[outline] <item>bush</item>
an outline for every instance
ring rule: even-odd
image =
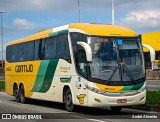
[[[158,91],[147,91],[147,97],[146,102],[146,106],[151,107],[159,108],[160,110],[160,90]]]
[[[0,81],[0,91],[4,91],[5,87],[5,82]]]

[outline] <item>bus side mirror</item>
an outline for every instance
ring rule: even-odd
[[[92,62],[92,52],[91,48],[87,43],[83,42],[77,42],[77,44],[81,46],[85,49],[86,57],[86,58],[88,62]]]

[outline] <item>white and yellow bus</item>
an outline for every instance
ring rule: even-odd
[[[145,80],[145,73],[144,58],[141,44],[136,33],[129,29],[119,26],[114,25],[96,24],[79,23],[77,24],[71,24],[47,30],[19,40],[13,41],[8,43],[6,49],[6,54],[5,83],[6,93],[15,96],[16,101],[23,103],[25,103],[28,98],[65,103],[67,111],[73,111],[74,105],[89,106],[89,107],[110,106],[112,110],[119,111],[124,106],[144,104],[146,100]]]
[[[141,39],[143,44],[146,44],[150,46],[154,49],[155,53],[155,59],[153,67],[154,66],[152,69],[160,69],[160,37],[159,39],[160,35],[160,31],[156,31],[158,32],[154,32],[146,33],[141,35]],[[152,67],[151,60],[150,51],[146,48],[143,49],[146,65],[147,69],[148,68]]]

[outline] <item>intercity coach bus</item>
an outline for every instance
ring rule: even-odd
[[[136,32],[121,26],[100,24],[79,23],[75,23],[43,31],[25,38],[7,43],[6,51],[5,86],[7,94],[14,95],[17,102],[25,103],[29,98],[64,103],[67,111],[73,111],[76,105],[93,107],[106,106],[110,106],[111,110],[120,111],[124,105],[125,106],[144,104],[146,100],[145,80],[145,69],[143,52],[141,42]]]

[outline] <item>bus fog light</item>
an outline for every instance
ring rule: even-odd
[[[138,92],[142,92],[145,91],[145,87],[142,87],[142,88],[138,90]]]
[[[102,103],[101,100],[100,100],[96,98],[94,98],[96,102],[101,103]]]
[[[143,96],[140,100],[140,102],[144,100],[144,98]]]

